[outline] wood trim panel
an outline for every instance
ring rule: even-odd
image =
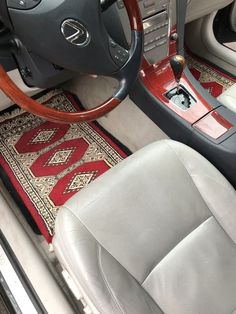
[[[232,128],[235,127],[217,112],[213,111],[196,123],[194,124],[194,128],[204,133],[208,136],[214,138],[212,139],[217,139],[224,135],[227,132]]]
[[[123,0],[127,11],[130,23],[131,29],[131,30],[135,30],[141,32],[143,31],[143,24],[140,9],[137,0]]]
[[[214,139],[218,139],[229,131],[234,126],[217,112],[212,110],[215,108],[203,98],[189,81],[184,73],[181,79],[180,84],[184,86],[195,99],[197,104],[185,111],[181,109],[171,102],[165,97],[166,92],[177,86],[176,83],[169,61],[172,56],[176,54],[176,41],[170,41],[169,56],[160,62],[154,65],[149,64],[146,59],[143,59],[142,66],[142,70],[140,76],[145,85],[152,94],[160,101],[179,116],[181,117],[199,131]],[[175,26],[170,33],[175,33],[176,31]]]
[[[189,123],[193,124],[207,114],[213,110],[213,106],[206,101],[198,92],[194,87],[188,80],[184,73],[182,77],[180,83],[182,85],[186,88],[196,101],[196,104],[189,109],[185,111],[178,107],[165,97],[165,93],[172,89],[176,87],[176,82],[171,68],[169,64],[169,59],[167,59],[157,65],[142,71],[141,77],[145,85],[154,96],[165,105]]]
[[[94,120],[104,115],[119,105],[121,101],[115,98],[111,98],[101,105],[93,109],[87,111],[75,113],[71,113],[59,111],[45,106],[34,100],[21,91],[18,87],[10,78],[7,74],[2,66],[0,64],[0,88],[12,101],[18,105],[23,109],[42,118],[46,119],[53,122],[65,123],[69,123],[89,121]]]
[[[189,81],[184,73],[183,75],[180,84],[184,86],[195,99],[197,103],[192,107],[185,111],[178,107],[165,97],[166,92],[177,86],[176,85],[175,79],[169,62],[171,57],[177,53],[177,42],[174,40],[170,40],[169,51],[169,56],[165,59],[156,64],[152,65],[149,64],[145,58],[142,63],[142,68],[140,76],[145,85],[148,89],[156,98],[182,118],[189,123],[193,124],[207,114],[213,110],[213,106],[210,104],[203,98]],[[176,32],[176,26],[174,26],[171,31],[171,35]]]

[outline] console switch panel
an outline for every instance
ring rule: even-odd
[[[138,0],[139,5],[143,19],[144,19],[157,13],[165,9],[167,9],[169,0]],[[118,9],[122,9],[124,8],[124,4],[122,0],[117,0],[117,5]]]

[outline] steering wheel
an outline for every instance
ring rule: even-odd
[[[39,55],[52,63],[76,72],[110,76],[116,78],[119,82],[118,88],[114,95],[102,104],[90,110],[74,113],[69,113],[56,110],[45,106],[32,99],[22,92],[14,83],[7,74],[2,66],[0,66],[0,89],[15,103],[25,110],[50,121],[64,123],[69,123],[89,121],[97,119],[111,111],[120,104],[128,94],[131,87],[139,72],[142,57],[143,39],[143,27],[142,20],[137,0],[124,0],[124,4],[128,14],[131,30],[131,43],[129,51],[126,50],[113,40],[106,29],[102,20],[101,0],[43,0],[32,10],[24,10],[23,17],[21,9],[21,14],[17,14],[17,10],[11,10],[10,14],[16,37],[30,50],[35,51]]]

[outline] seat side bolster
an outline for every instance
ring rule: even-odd
[[[62,207],[59,212],[55,229],[55,235],[53,239],[53,244],[55,252],[61,264],[68,272],[71,276],[88,303],[95,305],[98,313],[118,313],[133,313],[162,314],[160,309],[147,293],[131,275],[121,266],[119,262],[106,251],[96,240],[92,235],[74,214],[68,208]]]

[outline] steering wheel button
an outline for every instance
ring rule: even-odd
[[[116,42],[114,42],[114,41],[110,39],[109,43],[110,41],[110,45],[112,48],[116,48],[117,46]]]
[[[24,9],[26,6],[26,2],[23,0],[8,0],[7,3],[8,6],[12,8],[20,9]]]
[[[118,0],[117,3],[118,8],[120,9],[124,8],[124,4],[122,0]]]
[[[41,1],[42,0],[7,0],[7,3],[8,7],[16,9],[22,9],[26,10],[27,9],[31,9],[37,6]]]

